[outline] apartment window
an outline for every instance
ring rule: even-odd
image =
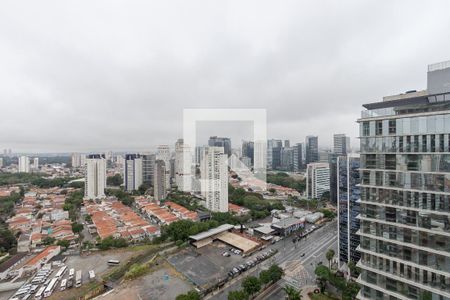
[[[376,160],[377,162],[376,155],[374,154],[367,154],[366,157],[366,168],[372,169],[376,168]]]
[[[427,152],[427,137],[428,136],[424,135],[422,137],[422,152]]]
[[[388,126],[389,130],[389,132],[388,130],[389,134],[396,134],[396,120],[389,120]]]
[[[404,147],[403,140],[403,136],[400,136],[399,139],[399,152],[403,152],[404,148],[403,145]]]
[[[385,169],[390,170],[395,170],[396,168],[396,155],[394,154],[386,154],[385,157]]]
[[[370,129],[369,122],[363,122],[362,127],[363,125],[363,130],[362,135],[365,136],[369,136],[370,134]]]
[[[408,155],[407,156],[407,170],[410,171],[419,171],[419,158],[417,154],[410,154]]]
[[[413,152],[419,152],[419,136],[417,135],[415,136],[414,137],[413,148]]]
[[[411,136],[407,136],[406,139],[406,152],[410,152],[411,150]]]
[[[435,136],[436,135],[431,135],[430,138],[431,138],[430,141],[430,150],[431,152],[435,152],[436,151]]]
[[[438,152],[444,152],[444,136],[445,135],[441,134],[439,136],[439,147]]]
[[[376,135],[382,135],[382,131],[383,125],[382,121],[376,121]]]

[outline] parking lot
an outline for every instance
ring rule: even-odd
[[[223,282],[227,279],[237,276],[246,270],[255,266],[261,261],[267,258],[269,255],[263,256],[269,251],[262,251],[255,253],[249,257],[243,258],[241,254],[237,254],[230,251],[230,247],[218,241],[198,249],[190,247],[168,258],[168,261],[181,273],[196,285],[203,289],[207,289],[221,281]],[[223,255],[226,251],[227,255]]]
[[[205,288],[227,277],[227,272],[236,265],[242,264],[246,260],[241,257],[243,256],[233,253],[228,257],[221,255],[225,252],[230,252],[229,247],[222,243],[216,241],[211,244],[198,249],[190,247],[168,258],[168,260],[178,271],[182,273],[197,286]]]

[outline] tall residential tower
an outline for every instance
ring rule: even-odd
[[[358,296],[362,299],[430,299],[435,300],[450,299],[450,62],[428,66],[428,89],[421,91],[409,91],[403,94],[384,97],[383,101],[364,105],[365,109],[358,121],[360,126],[361,172],[360,245],[361,259],[358,265],[362,271],[357,281],[363,286]]]

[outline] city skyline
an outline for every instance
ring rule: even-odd
[[[178,10],[166,3],[146,4],[137,8],[130,5],[126,11],[120,4],[110,4],[108,12],[93,9],[97,4],[87,9],[75,9],[64,3],[52,4],[51,9],[45,4],[30,3],[26,8],[12,2],[6,4],[0,15],[0,44],[2,117],[0,121],[1,146],[25,152],[62,152],[107,149],[121,149],[125,143],[132,149],[139,150],[153,145],[166,144],[180,136],[182,131],[182,113],[184,108],[266,108],[268,113],[268,136],[299,140],[308,135],[319,135],[324,145],[331,144],[333,133],[345,131],[353,140],[357,135],[357,125],[352,121],[359,117],[361,103],[373,102],[388,94],[397,94],[415,88],[424,88],[424,68],[427,64],[448,59],[449,40],[444,38],[449,21],[445,13],[450,4],[430,5],[421,2],[389,3],[351,1],[348,6],[332,2],[327,3],[329,13],[324,12],[321,4],[284,3],[274,6],[267,2],[247,3],[228,2],[215,5],[202,1],[195,4],[176,2]],[[410,15],[420,15],[421,22],[410,22]],[[325,14],[326,23],[315,14]],[[372,24],[362,27],[358,23]],[[416,49],[406,53],[403,49]]]

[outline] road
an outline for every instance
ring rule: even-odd
[[[271,264],[275,263],[282,267],[285,272],[285,276],[265,295],[258,299],[284,299],[284,293],[281,289],[287,284],[299,289],[309,285],[313,285],[315,277],[314,270],[319,262],[326,264],[328,263],[325,256],[326,251],[331,248],[337,253],[337,225],[336,221],[332,221],[312,233],[306,238],[295,244],[292,241],[292,237],[286,238],[279,242],[269,246],[268,249],[273,248],[279,251],[274,257],[241,275],[233,280],[230,285],[227,286],[217,294],[214,295],[214,299],[226,300],[229,292],[233,290],[241,289],[241,284],[244,277],[251,276],[255,276],[259,275],[260,271],[268,268]]]

